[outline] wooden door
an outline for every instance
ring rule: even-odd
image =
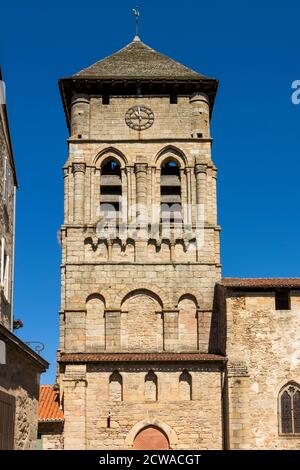
[[[15,397],[12,396],[4,392],[0,391],[0,450],[12,450],[14,446],[14,433],[15,411]]]
[[[166,450],[170,448],[168,439],[166,435],[162,430],[155,426],[147,426],[138,433],[135,438],[133,445],[133,450]]]

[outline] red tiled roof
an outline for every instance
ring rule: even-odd
[[[59,401],[58,392],[54,390],[53,385],[41,385],[40,389],[39,406],[39,421],[47,422],[52,421],[63,421],[64,419],[63,411],[59,407]]]
[[[186,361],[198,361],[202,362],[209,361],[223,361],[226,359],[224,356],[215,354],[193,353],[169,353],[163,352],[161,353],[71,353],[61,354],[59,362],[63,363],[98,362],[143,362],[156,361],[163,362]]]
[[[300,278],[222,278],[220,284],[225,287],[250,288],[291,288],[300,289]]]

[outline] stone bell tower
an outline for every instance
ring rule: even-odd
[[[153,50],[137,37],[121,50],[69,77],[60,80],[60,89],[70,134],[68,141],[69,155],[64,167],[64,222],[61,230],[62,250],[59,374],[60,392],[65,414],[64,449],[128,449],[132,448],[217,449],[222,447],[221,399],[224,362],[218,342],[218,321],[214,318],[213,305],[214,286],[220,278],[219,235],[216,206],[216,169],[211,157],[210,119],[217,88],[217,80],[206,77]]]

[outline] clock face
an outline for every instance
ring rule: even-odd
[[[125,117],[125,121],[128,126],[133,129],[138,130],[143,130],[147,129],[153,125],[154,119],[154,114],[151,109],[145,106],[134,106],[127,111]]]

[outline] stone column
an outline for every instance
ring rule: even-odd
[[[127,177],[127,221],[128,225],[132,220],[133,216],[133,204],[134,206],[133,189],[132,187],[133,183],[133,168],[129,166],[128,165],[125,169]]]
[[[243,361],[234,362],[229,361],[227,366],[228,374],[228,410],[229,446],[230,450],[247,450],[251,449],[251,437],[252,432],[250,420],[250,387],[251,383],[249,378],[249,374],[247,364]]]
[[[146,223],[147,205],[147,163],[135,163],[136,183],[136,190],[137,212],[137,217],[141,224]]]
[[[67,223],[69,222],[69,178],[69,167],[64,167],[63,171],[64,179],[64,222]]]
[[[207,169],[207,165],[205,164],[196,164],[195,166],[196,184],[196,192],[197,214],[197,221],[200,221],[203,214],[205,215],[206,213],[206,183]]]
[[[71,119],[71,135],[78,139],[85,139],[89,138],[89,95],[78,94],[72,98]]]
[[[66,365],[66,368],[63,381],[64,405],[65,420],[64,429],[64,450],[86,450],[86,388],[87,384],[86,379],[86,365],[75,365]]]
[[[84,190],[84,220],[85,222],[89,222],[91,218],[91,167],[87,166],[86,169],[85,175]]]
[[[164,310],[163,315],[163,325],[164,347],[164,351],[176,351],[178,347],[178,340],[179,336],[178,331],[178,310]]]
[[[127,177],[127,173],[125,168],[121,168],[121,177],[122,187],[121,206],[121,222],[127,224],[128,222],[127,214],[128,212],[127,206],[128,204],[128,190]]]
[[[216,186],[217,174],[217,170],[215,166],[213,164],[212,173],[212,221],[214,225],[217,225],[217,195]]]
[[[191,136],[194,138],[210,138],[209,121],[209,99],[207,95],[203,93],[198,92],[193,94],[190,98],[191,112]]]
[[[81,163],[73,162],[74,185],[74,222],[80,223],[83,222],[84,204],[84,187],[85,171],[86,167],[85,163]]]
[[[147,222],[147,169],[148,165],[143,162],[139,162],[135,164],[136,184],[136,196],[137,208],[136,212],[138,232],[137,231],[136,250],[136,258],[138,262],[143,262],[147,260],[147,241],[148,237]]]
[[[186,183],[186,195],[187,193],[186,202],[186,214],[184,222],[185,224],[190,225],[192,224],[192,196],[191,191],[192,193],[191,180],[191,168],[187,167],[186,169],[185,167]]]
[[[186,170],[184,169],[180,169],[181,192],[181,201],[182,205],[183,223],[185,227],[188,223],[188,186]]]
[[[101,179],[101,175],[100,168],[95,168],[93,172],[92,179],[92,184],[91,195],[92,199],[91,202],[92,212],[91,210],[92,217],[92,221],[94,224],[95,220],[99,221],[100,211],[100,193],[101,185],[100,183]]]

